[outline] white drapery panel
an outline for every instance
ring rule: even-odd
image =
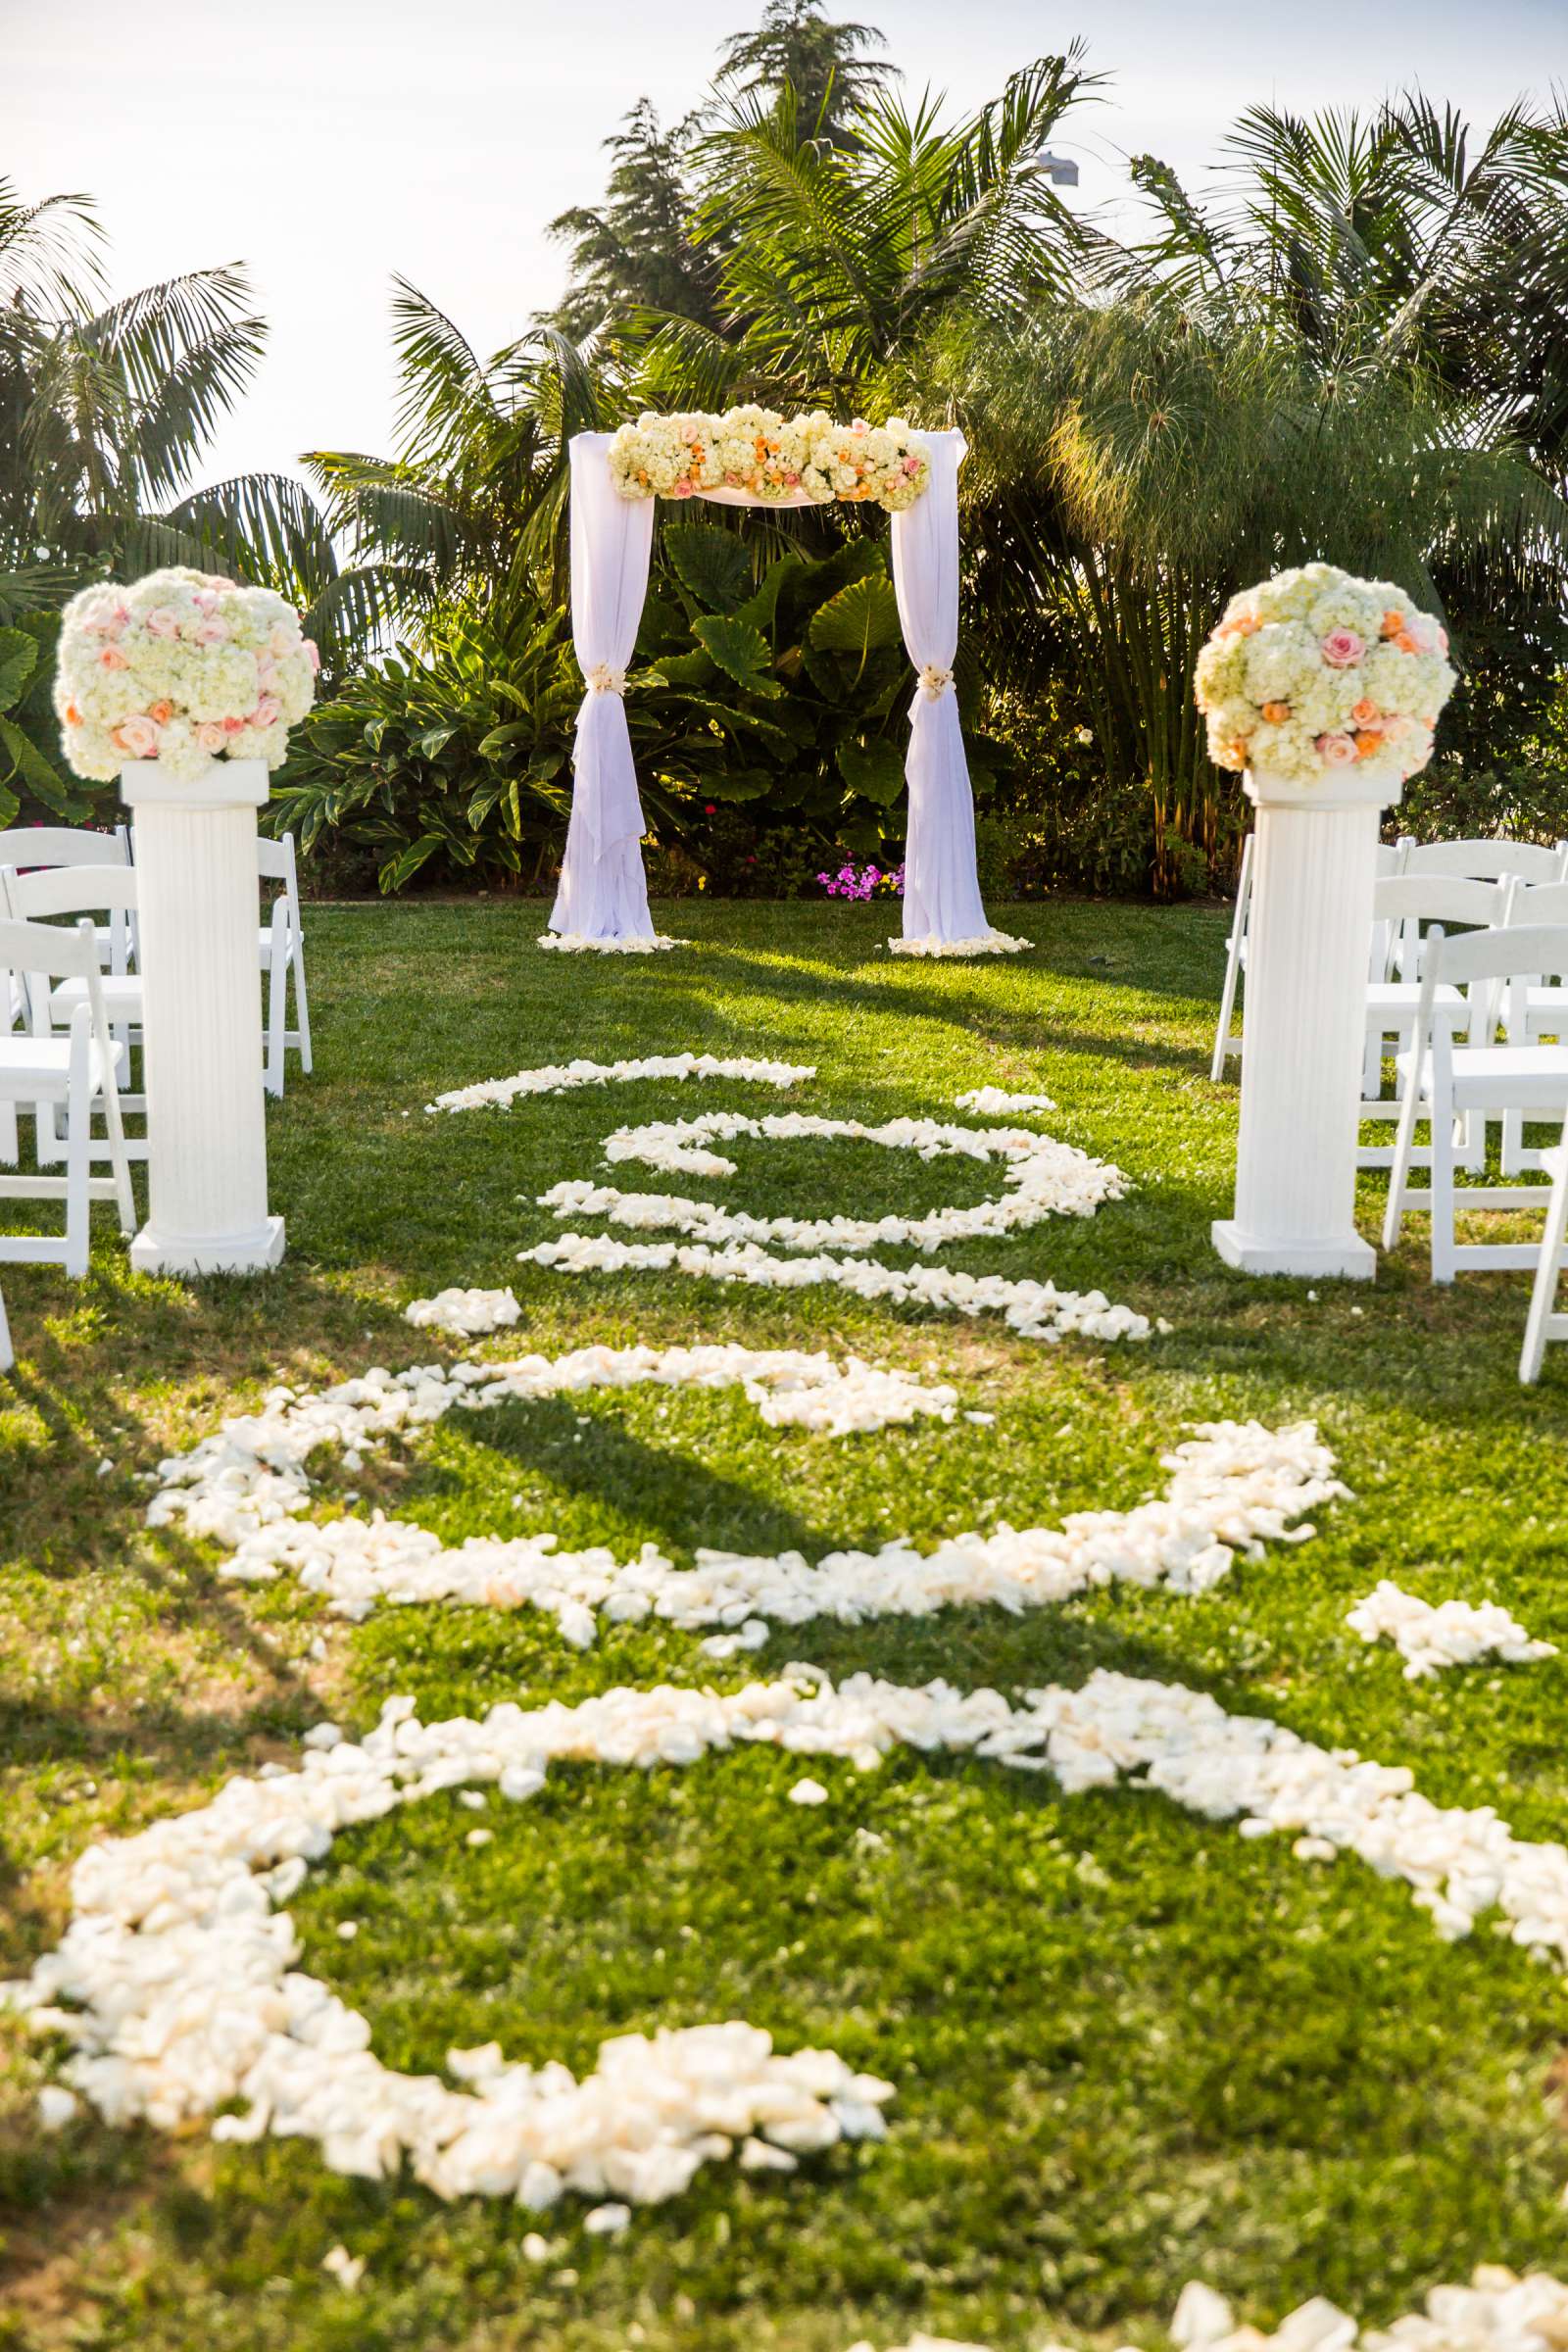
[[[558,896],[549,921],[552,931],[595,940],[653,937],[641,851],[644,824],[623,701],[624,675],[633,654],[649,577],[655,501],[626,501],[613,487],[608,457],[610,435],[584,432],[570,441],[570,551],[572,637],[587,688],[576,724],[571,813]]]
[[[656,500],[626,500],[613,488],[608,457],[610,434],[583,432],[570,441],[572,643],[588,688],[577,720],[572,813],[551,930],[597,940],[653,937],[640,847],[643,819],[621,692],[646,597]],[[892,568],[906,649],[922,678],[910,709],[911,734],[906,768],[909,791],[903,936],[948,942],[982,938],[990,929],[978,886],[972,796],[952,674],[957,645],[958,586],[957,468],[967,449],[960,431],[923,433],[931,469],[928,487],[912,507],[892,516]],[[731,506],[763,504],[742,489],[697,494]],[[810,504],[803,491],[787,504]]]
[[[960,431],[948,430],[923,434],[931,467],[928,487],[913,506],[892,516],[892,569],[906,648],[921,678],[909,710],[911,733],[906,767],[908,791],[903,928],[906,939],[970,940],[986,936],[991,927],[981,900],[977,873],[973,802],[952,672],[958,642],[958,564],[957,470],[967,447]]]

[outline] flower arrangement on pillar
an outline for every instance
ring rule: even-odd
[[[1257,813],[1234,1216],[1213,1225],[1213,1245],[1227,1262],[1250,1272],[1370,1279],[1376,1258],[1353,1222],[1356,1130],[1379,814],[1431,757],[1434,725],[1455,682],[1444,628],[1392,583],[1362,580],[1324,563],[1287,571],[1235,597],[1197,661],[1196,691],[1216,763],[1242,772]]]
[[[178,567],[160,570],[127,587],[96,586],[75,597],[64,613],[55,696],[66,755],[75,771],[103,781],[118,775],[134,823],[149,1164],[149,1217],[130,1247],[138,1270],[179,1274],[254,1271],[276,1264],[284,1251],[283,1220],[268,1212],[257,933],[257,809],[269,799],[269,772],[286,757],[288,731],[311,708],[319,661],[294,611],[274,593]]]

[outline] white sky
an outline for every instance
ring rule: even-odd
[[[487,355],[561,292],[564,255],[543,235],[549,218],[603,191],[602,141],[644,93],[672,121],[705,87],[720,38],[760,15],[760,0],[678,0],[657,9],[604,0],[271,0],[261,11],[226,0],[144,0],[131,21],[122,0],[0,0],[6,66],[1,168],[28,198],[67,188],[93,194],[112,236],[111,270],[119,293],[198,265],[246,261],[272,334],[259,380],[213,449],[205,479],[251,467],[286,467],[306,447],[388,448],[392,406],[387,282],[395,270],[415,280]],[[1092,65],[1114,75],[1103,98],[1054,142],[1081,161],[1080,208],[1116,205],[1125,155],[1151,149],[1200,185],[1226,122],[1249,103],[1362,105],[1414,81],[1485,122],[1515,97],[1568,74],[1568,0],[1425,0],[1414,8],[1180,5],[1177,0],[1098,0],[1073,12],[1012,0],[830,0],[829,12],[878,24],[912,96],[929,83],[965,111],[998,91],[1009,70],[1085,32]]]

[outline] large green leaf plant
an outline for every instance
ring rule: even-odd
[[[903,840],[906,708],[913,687],[882,544],[868,535],[852,538],[822,558],[712,522],[680,520],[664,527],[628,683],[626,709],[646,816],[658,837],[696,848],[719,804],[741,804],[759,832],[787,830],[819,847],[874,855]],[[583,685],[570,649],[568,616],[528,592],[511,603],[509,619],[466,608],[353,681],[305,725],[279,787],[270,822],[297,830],[306,854],[324,842],[374,860],[383,891],[399,891],[416,877],[542,883],[561,854],[569,810],[571,739]],[[978,780],[988,778],[988,747],[971,743]]]

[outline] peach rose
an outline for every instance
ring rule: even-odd
[[[227,623],[214,616],[201,621],[195,632],[195,641],[200,645],[211,645],[226,642],[230,634]]]
[[[145,617],[144,625],[151,635],[164,639],[174,638],[178,633],[180,616],[176,611],[168,607],[159,607],[149,612]]]
[[[222,729],[226,735],[233,735],[243,731],[246,721],[238,716],[227,716],[220,723]]]
[[[1290,718],[1291,707],[1287,702],[1271,701],[1261,705],[1261,715],[1264,720],[1275,725],[1284,724]]]
[[[282,706],[275,694],[263,694],[250,717],[250,722],[253,726],[264,728],[272,726],[281,714]]]
[[[210,756],[217,756],[224,752],[228,739],[223,726],[217,722],[204,722],[195,730],[195,738],[198,749]]]
[[[1321,642],[1322,658],[1326,665],[1337,668],[1347,668],[1358,664],[1365,654],[1365,642],[1356,632],[1343,626],[1330,631]]]
[[[313,675],[319,675],[321,663],[318,648],[316,641],[305,637],[301,643],[308,660]]]
[[[1390,609],[1384,612],[1381,624],[1381,634],[1387,638],[1396,637],[1405,627],[1404,614],[1396,609]]]
[[[148,758],[156,753],[158,742],[158,730],[150,716],[144,713],[134,713],[113,731],[112,740],[118,750],[133,760]]]
[[[1367,698],[1362,698],[1352,707],[1351,717],[1361,726],[1367,726],[1378,720],[1381,715],[1378,706]]]
[[[1325,765],[1332,766],[1349,763],[1357,758],[1354,741],[1346,734],[1325,733],[1316,738],[1314,747]]]
[[[101,665],[112,671],[124,670],[128,665],[126,658],[116,646],[106,646],[100,653],[98,659]]]
[[[149,707],[149,716],[160,726],[168,724],[173,713],[173,706],[168,699],[160,699]]]

